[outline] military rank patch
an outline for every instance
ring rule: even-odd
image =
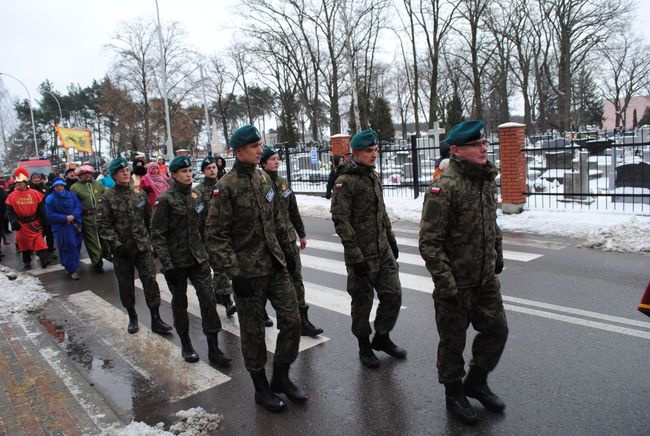
[[[436,186],[432,186],[430,190],[431,193],[433,194],[437,194],[439,193],[441,189],[440,188]]]
[[[265,197],[268,202],[271,203],[273,200],[275,193],[271,187],[268,192],[267,192]]]
[[[203,203],[199,203],[195,208],[196,213],[199,214],[204,210],[204,205]]]
[[[136,204],[136,208],[141,208],[147,203],[145,202],[147,201],[144,200],[140,201],[140,202]]]
[[[282,195],[285,199],[289,197],[291,194],[292,193],[291,189],[286,189],[283,193]]]
[[[213,196],[218,196],[220,194],[220,190],[218,189],[214,189],[212,192]]]
[[[335,188],[338,189],[342,189],[343,185],[342,183],[339,183],[335,185]]]

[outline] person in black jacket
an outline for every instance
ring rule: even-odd
[[[331,171],[329,175],[326,190],[326,200],[331,198],[332,189],[335,181],[338,175],[337,172],[338,167],[344,162],[344,156],[333,156],[332,161],[332,166]]]

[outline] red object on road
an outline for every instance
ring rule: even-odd
[[[643,295],[640,303],[637,309],[639,312],[646,314],[644,315],[650,316],[650,282],[648,282],[648,284]]]

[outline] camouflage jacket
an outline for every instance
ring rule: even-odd
[[[287,181],[276,173],[269,172],[265,171],[271,179],[275,193],[275,200],[279,203],[281,215],[289,233],[289,241],[296,242],[296,232],[300,238],[304,238],[306,235],[303,222],[300,215],[295,194],[290,188]]]
[[[133,188],[116,184],[114,189],[106,190],[103,195],[99,198],[97,206],[97,220],[98,232],[101,239],[107,242],[113,251],[125,244],[132,253],[151,251],[151,241],[149,232],[151,217],[151,209],[144,191],[139,188]]]
[[[70,191],[74,192],[78,197],[84,210],[89,209],[95,209],[97,206],[97,202],[104,192],[105,190],[104,186],[100,183],[96,181],[91,181],[87,182],[79,180],[71,186]]]
[[[208,261],[208,255],[200,232],[201,220],[201,213],[205,207],[202,203],[200,193],[188,185],[172,182],[172,188],[159,195],[153,215],[151,229],[152,244],[161,264],[163,271],[167,271],[176,268],[188,267]]]
[[[210,179],[206,177],[200,184],[195,187],[196,190],[199,191],[201,200],[204,206],[204,207],[201,213],[201,232],[203,240],[205,241],[205,227],[210,201],[213,195],[213,191],[215,190],[218,179],[216,178]]]
[[[362,165],[352,160],[345,165],[339,168],[331,200],[331,214],[335,227],[344,247],[345,263],[349,265],[381,256],[390,248],[389,241],[395,240],[391,224],[385,209],[382,186],[379,177],[372,167]]]
[[[243,273],[248,278],[267,276],[273,273],[274,262],[285,266],[285,255],[291,255],[291,245],[287,229],[282,219],[278,202],[274,201],[275,193],[270,177],[256,166],[236,161],[231,171],[220,179],[210,204],[206,226],[207,242],[210,251],[211,265],[216,265],[231,278]]]
[[[483,168],[452,156],[449,168],[434,181],[425,196],[420,227],[419,246],[420,252],[433,279],[437,291],[455,293],[455,289],[479,286],[487,281],[494,275],[495,265],[498,259],[502,260],[502,236],[496,221],[497,197],[495,178],[498,172],[495,166],[489,162]]]

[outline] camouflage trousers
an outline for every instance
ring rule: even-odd
[[[293,255],[296,265],[294,273],[290,276],[295,290],[298,303],[299,307],[306,307],[307,305],[305,299],[305,289],[304,285],[301,271],[302,267],[300,256],[300,248],[294,243],[291,244],[293,251]]]
[[[221,323],[216,310],[216,302],[211,281],[211,270],[207,261],[205,262],[188,267],[174,269],[176,279],[173,283],[167,282],[169,288],[172,295],[172,310],[175,330],[179,333],[185,333],[189,332],[189,318],[187,310],[188,306],[187,291],[187,284],[188,278],[194,287],[199,301],[202,323],[202,331],[207,335],[218,333],[221,329]]]
[[[248,297],[238,297],[235,293],[235,298],[239,317],[242,352],[246,369],[250,371],[257,371],[265,367],[267,360],[264,319],[264,312],[267,298],[277,313],[277,325],[279,332],[276,342],[274,364],[290,364],[297,358],[300,339],[301,324],[295,292],[289,274],[285,268],[277,268],[271,276],[267,276],[249,279],[255,291],[255,295]]]
[[[225,273],[221,273],[214,270],[212,272],[212,284],[215,296],[217,297],[222,296],[226,296],[232,294],[232,287],[230,281]]]
[[[102,263],[102,255],[103,253],[101,241],[99,237],[96,221],[96,215],[82,216],[82,233],[85,246],[92,264],[95,265]]]
[[[472,359],[469,366],[475,366],[487,372],[492,371],[496,366],[504,349],[508,333],[508,326],[500,292],[500,284],[497,277],[493,276],[487,283],[480,287],[458,289],[459,302],[454,302],[434,296],[435,317],[440,339],[438,350],[437,368],[440,383],[446,384],[461,380],[465,374],[463,354],[466,342],[466,332],[470,322],[477,333],[472,345]]]
[[[139,278],[142,284],[147,305],[150,308],[158,308],[160,305],[160,291],[156,279],[156,271],[153,256],[151,252],[138,252],[132,257],[113,256],[113,262],[114,270],[118,283],[120,299],[122,304],[125,308],[132,308],[135,304],[135,291],[134,280],[135,269],[137,268]]]
[[[352,325],[351,329],[353,334],[358,337],[368,337],[372,332],[369,321],[370,314],[374,299],[374,291],[376,291],[379,301],[374,326],[377,334],[387,334],[393,329],[397,320],[401,305],[402,293],[398,266],[391,251],[387,250],[385,254],[379,257],[368,260],[371,269],[366,277],[356,275],[351,267],[347,267],[348,276],[347,285],[347,291],[352,298],[351,309]]]

